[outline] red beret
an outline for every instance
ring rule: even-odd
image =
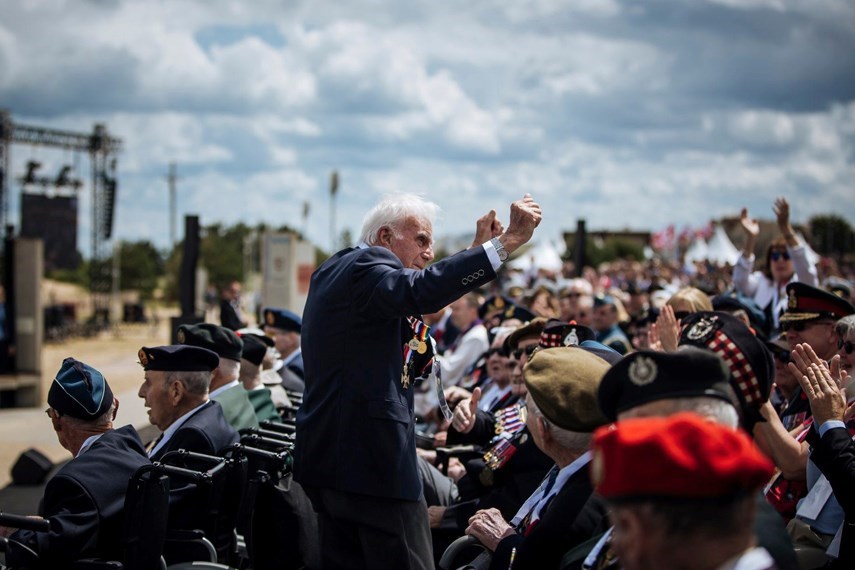
[[[599,494],[612,500],[631,499],[681,498],[694,499],[727,498],[758,489],[768,482],[774,470],[772,462],[758,451],[749,437],[741,432],[711,422],[692,413],[681,413],[670,417],[634,419],[619,422],[612,428],[600,428],[595,432],[593,444],[592,479]]]

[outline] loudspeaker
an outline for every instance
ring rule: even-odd
[[[44,455],[36,449],[31,448],[21,454],[11,470],[11,475],[13,483],[17,485],[40,485],[44,482],[54,466],[52,462]]]

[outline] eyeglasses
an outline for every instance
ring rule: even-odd
[[[786,261],[790,260],[790,254],[786,251],[772,251],[770,254],[770,259],[773,261],[777,261],[783,258]]]
[[[44,410],[44,411],[49,418],[52,417],[51,414],[51,409],[50,407]]]
[[[583,296],[583,293],[579,292],[566,292],[561,296],[565,297],[576,298]]]
[[[843,341],[843,339],[839,339],[837,344],[838,350],[842,349],[845,350],[846,354],[852,354],[853,350],[855,350],[855,344],[851,341]]]
[[[533,344],[523,348],[519,348],[513,351],[513,356],[515,360],[519,360],[524,352],[529,359],[540,345],[536,344]]]

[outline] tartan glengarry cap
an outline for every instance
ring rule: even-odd
[[[582,342],[596,339],[596,333],[589,327],[572,322],[568,323],[553,318],[548,320],[545,324],[540,336],[539,345],[544,348],[550,348],[564,346],[579,346]]]
[[[240,336],[243,343],[242,354],[242,358],[256,366],[260,366],[270,346],[264,339],[272,341],[269,337],[262,337],[252,334],[245,334]]]
[[[722,359],[730,371],[730,383],[741,403],[743,415],[754,413],[768,400],[775,372],[773,356],[762,340],[755,336],[747,326],[737,318],[727,313],[702,311],[688,315],[681,321],[682,329],[679,341],[680,346],[695,346],[710,350]]]
[[[205,348],[188,345],[167,345],[154,347],[142,347],[138,352],[139,361],[145,370],[150,371],[179,372],[212,371],[219,366],[219,356],[214,352]]]
[[[264,326],[287,331],[301,333],[302,321],[301,317],[295,313],[286,309],[280,308],[273,308],[269,307],[264,310]]]
[[[735,405],[729,393],[729,371],[721,359],[707,350],[691,347],[686,347],[672,353],[644,350],[629,354],[610,368],[603,378],[598,391],[598,405],[610,421],[616,421],[618,414],[646,403],[668,399],[696,397],[711,397],[723,400]]]
[[[70,357],[63,360],[61,367],[50,387],[47,400],[49,406],[61,414],[84,420],[91,420],[97,418],[108,411],[114,400],[113,394],[104,376],[96,369],[80,361]]]
[[[587,433],[609,422],[597,405],[597,392],[600,381],[609,368],[609,363],[597,356],[579,347],[572,346],[536,350],[530,358],[523,371],[524,380],[529,393],[540,411],[549,421],[562,428],[573,431]]]
[[[194,325],[182,325],[178,327],[177,338],[180,344],[195,346],[207,349],[217,353],[220,357],[240,362],[243,342],[235,332],[227,328],[210,323],[202,323]]]
[[[831,292],[794,281],[786,286],[788,301],[787,308],[780,318],[781,322],[801,321],[827,318],[835,320],[855,313],[855,306],[845,299]]]
[[[665,418],[628,419],[595,431],[592,448],[591,477],[598,493],[609,500],[618,501],[669,499],[731,499],[745,496],[763,487],[774,471],[773,463],[759,452],[750,437],[740,431],[717,424],[691,413],[681,413]]]

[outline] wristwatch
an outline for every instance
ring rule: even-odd
[[[497,237],[490,240],[501,262],[504,262],[508,259],[509,255],[507,251],[504,246]]]

